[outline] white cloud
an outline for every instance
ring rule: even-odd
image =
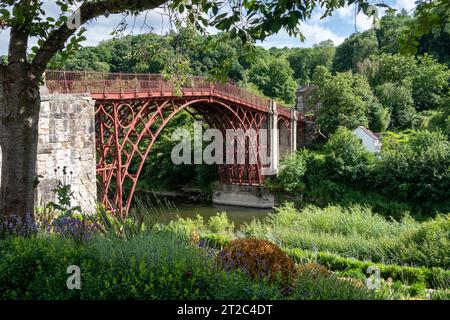
[[[301,29],[306,38],[307,42],[311,44],[315,44],[328,39],[332,40],[335,45],[342,43],[345,39],[345,37],[336,35],[333,31],[318,24],[313,24],[305,23],[301,25]]]
[[[395,4],[395,5],[392,6],[398,10],[404,9],[408,11],[408,12],[416,7],[415,2],[416,0],[397,0]]]
[[[304,23],[300,25],[300,29],[306,38],[304,42],[301,42],[300,39],[291,37],[285,32],[281,32],[278,34],[270,37],[260,44],[262,46],[267,48],[274,47],[309,47],[322,41],[331,39],[336,46],[344,41],[345,37],[339,36],[334,33],[329,29],[322,26],[318,23]]]

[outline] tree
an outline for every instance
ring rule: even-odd
[[[249,71],[249,81],[255,84],[261,92],[265,94],[265,95],[274,99],[279,99],[288,104],[293,104],[295,97],[296,83],[293,77],[293,71],[290,67],[285,57],[281,56],[276,58],[272,56],[269,56],[265,59],[258,59],[252,66]]]
[[[398,84],[391,82],[387,82],[375,88],[375,93],[382,105],[389,108],[391,115],[390,128],[405,129],[413,127],[415,123],[416,112],[414,108],[410,85],[406,84]]]
[[[62,68],[68,70],[78,70],[83,71],[85,70],[89,71],[110,72],[110,65],[106,61],[111,60],[111,54],[109,51],[103,52],[100,47],[86,47],[69,57],[64,61],[60,54],[56,55],[49,63],[49,68]]]
[[[433,206],[437,202],[449,201],[450,195],[450,144],[444,135],[438,132],[430,132],[425,130],[423,131],[413,132],[405,142],[398,143],[395,148],[383,149],[381,160],[376,163],[371,179],[373,184],[380,189],[383,194],[390,195],[394,195],[403,200],[415,201],[423,205]]]
[[[330,70],[324,66],[318,66],[314,71],[313,75],[311,80],[313,85],[315,85],[319,87],[324,86],[326,82],[330,81],[332,78],[332,74]]]
[[[382,53],[378,55],[372,55],[370,58],[370,63],[366,63],[364,68],[360,65],[359,71],[367,76],[372,87],[388,82],[398,83],[401,82],[406,83],[407,81],[411,81],[416,71],[416,62],[413,56],[405,56],[398,54],[388,54]]]
[[[337,47],[333,64],[333,70],[337,72],[341,72],[351,70],[356,71],[358,62],[362,61],[378,51],[378,41],[374,30],[369,30],[362,33],[354,33],[341,44]]]
[[[330,70],[331,69],[336,49],[332,41],[330,40],[326,40],[314,45],[313,48],[295,48],[288,51],[287,58],[291,67],[294,71],[294,77],[298,83],[303,86],[306,82],[310,81],[315,70],[319,66],[323,66]]]
[[[366,61],[358,66],[360,72],[368,77],[373,88],[388,82],[401,84],[407,87],[411,87],[411,92],[415,108],[418,110],[431,109],[435,109],[439,107],[441,98],[445,96],[449,89],[448,83],[450,75],[449,69],[446,65],[440,64],[433,58],[426,54],[415,59],[413,56],[403,56],[399,54],[383,54],[371,56],[370,61]]]
[[[379,102],[374,100],[369,106],[368,111],[369,127],[372,131],[377,132],[381,132],[386,130],[389,126],[391,119],[391,111],[389,108],[385,107]]]
[[[400,43],[401,52],[409,54],[418,54],[429,53],[439,60],[439,62],[449,64],[450,51],[448,44],[450,37],[450,3],[446,0],[434,0],[432,1],[420,0],[416,2],[417,6],[415,10],[414,17],[408,23],[408,27],[403,32]]]
[[[379,45],[380,52],[387,53],[395,54],[401,52],[401,43],[403,39],[405,31],[408,30],[409,24],[412,19],[403,8],[397,15],[394,10],[387,10],[386,14],[380,19],[380,27],[375,30]]]
[[[333,133],[340,125],[350,129],[354,129],[360,125],[368,126],[368,119],[367,115],[369,106],[374,99],[366,79],[362,76],[358,74],[354,74],[350,71],[344,73],[340,73],[320,83],[318,88],[314,94],[320,101],[320,107],[317,122],[326,133]]]
[[[439,107],[441,98],[449,91],[449,84],[450,72],[446,65],[440,64],[434,59],[426,54],[423,56],[419,56],[416,71],[413,78],[412,85],[412,95],[416,109],[418,110],[435,109]]]
[[[23,0],[8,0],[0,2],[0,27],[9,29],[8,62],[0,66],[0,91],[2,98],[0,102],[0,144],[2,151],[2,168],[0,196],[0,215],[16,214],[23,217],[28,213],[33,213],[34,197],[34,187],[37,182],[36,167],[38,128],[40,105],[39,85],[44,72],[52,58],[60,51],[65,55],[78,49],[80,41],[84,40],[82,25],[100,16],[118,13],[136,14],[141,11],[155,9],[162,5],[168,5],[175,13],[178,20],[185,19],[203,32],[211,25],[220,30],[230,32],[231,36],[241,38],[244,42],[262,40],[284,28],[288,34],[303,37],[299,29],[299,22],[310,18],[313,10],[318,5],[325,8],[324,16],[329,16],[337,8],[356,2],[356,0],[339,1],[321,0],[304,2],[280,1],[263,1],[245,0],[230,6],[227,13],[219,9],[223,2],[204,0],[183,1],[179,0],[110,0],[90,1],[62,0],[55,2],[60,11],[56,18],[47,16],[43,8],[43,1]],[[28,45],[30,38],[37,38],[38,42],[32,49],[32,54],[28,55]],[[78,6],[76,13],[69,18],[70,6]],[[362,8],[367,8],[367,1],[357,0]]]
[[[374,159],[373,155],[368,151],[365,148],[354,133],[350,130],[343,127],[339,127],[326,143],[324,147],[325,155],[325,162],[327,169],[335,178],[342,179],[342,178],[350,182],[357,181],[369,175],[369,167]]]

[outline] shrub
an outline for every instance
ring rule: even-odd
[[[210,232],[224,234],[232,234],[234,231],[234,222],[230,221],[227,216],[228,215],[224,212],[220,213],[218,213],[214,216],[210,217],[207,224],[207,227]]]
[[[68,290],[66,286],[66,282],[68,275],[66,272],[68,265],[81,265],[84,260],[89,259],[86,251],[82,248],[77,246],[70,240],[63,240],[55,235],[48,237],[13,237],[0,241],[0,299],[73,299],[77,297],[77,290]]]
[[[157,229],[168,231],[178,235],[182,235],[188,237],[195,233],[199,233],[205,229],[204,218],[198,214],[195,219],[187,218],[186,219],[179,217],[175,219],[170,221],[167,225],[160,225]]]
[[[245,273],[256,279],[264,278],[272,282],[276,280],[281,275],[282,281],[286,284],[294,278],[296,274],[295,264],[292,259],[287,256],[280,248],[268,241],[254,238],[247,238],[245,239],[238,239],[231,242],[225,246],[223,250],[218,253],[217,260],[222,266],[228,270],[235,269],[239,269]]]
[[[230,299],[271,298],[276,297],[279,291],[278,287],[270,287],[261,282],[256,282],[239,272],[228,272],[218,269],[210,253],[196,246],[187,245],[184,240],[167,233],[146,232],[129,240],[124,240],[116,237],[108,238],[100,236],[81,246],[68,239],[64,240],[55,236],[47,237],[9,238],[0,242],[0,299]],[[79,265],[81,272],[81,290],[69,290],[66,286],[67,275],[66,270],[69,265]]]
[[[295,192],[302,191],[304,188],[303,176],[305,175],[306,171],[306,159],[308,156],[307,150],[302,150],[295,153],[290,154],[283,157],[280,164],[280,170],[278,176],[278,180],[282,186],[285,191],[291,192]]]
[[[69,238],[79,243],[85,242],[91,239],[99,230],[98,224],[94,221],[90,221],[86,219],[68,216],[61,216],[53,221],[53,228],[55,232],[59,234],[64,238]]]
[[[380,270],[381,276],[384,280],[390,278],[396,281],[400,281],[406,284],[423,284],[430,288],[450,288],[450,271],[439,268],[411,267],[405,266],[383,264],[342,257],[338,255],[325,252],[315,252],[305,251],[297,248],[284,250],[297,262],[304,264],[310,261],[318,263],[333,271],[339,272],[339,275],[346,276],[351,276],[352,278],[363,279],[367,278],[367,269],[371,266],[377,266]]]
[[[201,237],[200,244],[202,246],[218,249],[220,249],[231,242],[232,240],[231,236],[227,235],[217,234],[208,234]]]
[[[446,268],[450,268],[450,256],[449,252],[450,244],[450,217],[448,216],[439,215],[435,219],[421,223],[420,228],[416,231],[410,234],[404,241],[409,244],[409,249],[405,250],[406,255],[414,255],[416,261],[425,266],[431,266],[438,265]]]
[[[325,161],[326,166],[329,172],[336,177],[345,179],[348,181],[355,181],[364,178],[367,174],[369,170],[369,166],[374,160],[373,155],[365,149],[353,132],[341,126],[331,137],[327,142],[324,148],[326,154]]]
[[[450,203],[450,144],[444,135],[438,132],[430,132],[425,130],[413,133],[406,142],[397,145],[397,149],[382,151],[381,160],[376,163],[370,180],[382,193],[389,196],[394,195],[399,199],[413,201],[425,205],[432,206],[436,203],[439,202],[448,207]]]
[[[320,274],[313,276],[309,273],[302,273],[299,274],[296,286],[292,289],[292,296],[296,297],[296,299],[313,300],[330,300],[337,299],[341,300],[366,299],[386,299],[387,295],[383,292],[378,290],[370,290],[360,285],[354,281],[349,281],[345,279],[341,279],[335,275],[329,275],[325,276]]]

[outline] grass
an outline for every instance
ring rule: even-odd
[[[245,225],[244,231],[247,236],[253,236],[267,239],[283,247],[292,248],[299,248],[314,251],[320,251],[338,254],[344,257],[351,257],[361,260],[367,260],[389,264],[450,268],[450,256],[447,251],[450,246],[450,217],[442,215],[426,222],[418,222],[408,216],[404,216],[400,221],[388,220],[381,216],[373,213],[369,207],[354,205],[347,208],[333,205],[324,208],[320,208],[310,205],[298,212],[290,203],[278,209],[276,213],[271,215],[264,221],[255,220]]]

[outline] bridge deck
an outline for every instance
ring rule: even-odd
[[[124,100],[146,98],[170,97],[174,98],[199,97],[214,97],[230,102],[236,103],[256,110],[268,112],[269,110],[270,99],[259,96],[244,89],[228,83],[215,83],[204,77],[191,76],[182,85],[178,85],[173,81],[166,81],[161,74],[122,73],[107,73],[88,71],[76,71],[46,70],[46,85],[51,93],[89,93],[93,99],[100,100]],[[277,111],[281,115],[288,117],[290,116],[290,108],[278,103]]]

